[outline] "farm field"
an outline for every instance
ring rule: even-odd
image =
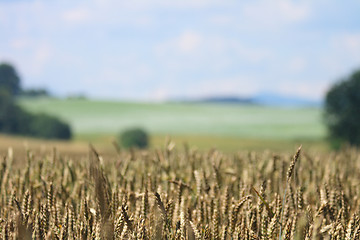
[[[175,142],[180,143],[185,140],[191,144],[206,149],[213,146],[226,151],[236,150],[240,148],[255,149],[269,148],[274,149],[292,149],[299,142],[324,148],[323,140],[325,136],[325,131],[321,117],[321,110],[317,108],[280,108],[245,105],[235,105],[176,103],[131,103],[111,101],[101,101],[76,99],[66,100],[41,98],[39,99],[22,99],[18,102],[30,112],[43,112],[55,115],[69,122],[73,128],[76,140],[85,141],[100,142],[105,139],[108,143],[120,131],[130,127],[138,126],[144,128],[151,134],[153,146],[158,146],[163,143],[166,136],[170,135]]]
[[[186,149],[169,142],[160,149],[152,150],[121,151],[105,156],[92,147],[88,148],[88,153],[77,155],[66,151],[66,143],[56,142],[63,149],[59,151],[48,149],[38,152],[31,150],[21,153],[14,149],[2,154],[0,169],[0,234],[5,239],[178,239],[190,240],[211,239],[356,239],[360,238],[359,202],[360,186],[358,175],[360,169],[359,151],[355,149],[345,149],[341,152],[315,154],[308,152],[306,148],[295,150],[291,153],[264,151],[240,151],[236,153],[226,154],[215,149],[201,152],[193,149]]]
[[[316,153],[324,153],[330,150],[326,142],[318,141],[299,141],[279,140],[257,139],[247,139],[223,137],[195,136],[179,136],[171,137],[159,135],[152,135],[150,138],[150,150],[163,149],[166,143],[170,140],[176,145],[178,150],[183,150],[186,146],[192,150],[197,150],[202,152],[207,151],[211,148],[216,149],[220,149],[224,152],[229,154],[241,151],[271,151],[275,153],[288,153],[293,151],[298,146],[302,144],[309,152]],[[12,136],[0,134],[0,155],[5,156],[8,152],[10,147],[16,156],[24,156],[29,149],[34,152],[39,154],[53,151],[56,147],[56,151],[67,156],[78,156],[87,154],[89,150],[89,143],[93,144],[102,155],[109,156],[114,155],[116,151],[113,145],[114,137],[106,135],[85,136],[71,141],[64,141],[37,139],[18,136]]]
[[[30,111],[55,114],[71,122],[74,126],[76,137],[73,141],[38,140],[29,138],[0,135],[0,153],[2,160],[0,167],[0,207],[5,210],[0,212],[0,232],[4,239],[183,239],[188,240],[217,239],[360,239],[359,203],[358,198],[360,192],[358,174],[359,168],[359,150],[349,148],[336,152],[331,152],[323,141],[324,131],[321,126],[321,113],[319,109],[276,109],[247,106],[118,103],[78,100],[54,100],[44,99],[20,102]],[[123,128],[129,127],[132,120],[150,131],[152,146],[146,150],[132,150],[116,149],[112,144],[116,132]],[[171,138],[161,131],[159,123],[163,117],[176,122],[164,126],[171,134]],[[152,124],[146,125],[147,114],[159,114],[161,118],[150,117]],[[113,125],[109,126],[101,122],[109,118],[113,111]],[[229,118],[218,117],[219,113],[239,119],[238,123]],[[202,126],[200,119],[206,122],[206,116],[210,119],[206,129]],[[264,131],[256,132],[256,126],[263,126]],[[307,126],[315,131],[306,133]],[[81,120],[85,121],[87,127],[81,126]],[[246,131],[236,131],[244,126]],[[229,131],[229,126],[233,126],[234,132]],[[87,122],[81,116],[89,117]]]

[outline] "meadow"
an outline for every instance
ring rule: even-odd
[[[177,143],[187,142],[191,145],[195,145],[202,149],[207,149],[213,146],[225,151],[234,151],[238,149],[250,149],[259,150],[268,148],[276,150],[293,149],[297,144],[302,143],[324,149],[326,145],[323,140],[326,133],[322,120],[322,113],[320,108],[284,108],[249,105],[190,103],[134,103],[111,101],[103,101],[80,99],[70,99],[66,100],[45,98],[38,98],[34,99],[20,99],[19,103],[31,112],[45,112],[60,117],[70,123],[75,133],[75,139],[82,141],[89,141],[101,144],[101,142],[109,143],[119,132],[127,128],[136,126],[143,127],[152,135],[152,146],[158,146],[163,143],[168,134]]]

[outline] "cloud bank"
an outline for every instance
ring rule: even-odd
[[[22,1],[0,1],[0,29],[2,36],[0,47],[0,61],[11,61],[18,69],[21,74],[24,85],[30,87],[46,87],[56,94],[63,96],[74,93],[84,93],[92,97],[134,100],[163,100],[168,98],[189,97],[232,94],[230,95],[247,96],[261,92],[271,92],[317,99],[321,99],[330,85],[343,76],[360,67],[360,17],[356,10],[360,8],[360,3],[354,0],[346,3],[323,1],[258,0],[254,1],[187,0],[181,1],[151,0],[118,1],[112,0],[64,1],[26,0]]]

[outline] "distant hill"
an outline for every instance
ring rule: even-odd
[[[309,107],[318,107],[322,106],[322,102],[305,98],[294,96],[275,94],[277,93],[260,93],[252,97],[254,103],[261,105],[271,106],[292,107],[300,107],[304,106]]]
[[[211,103],[224,103],[241,104],[254,104],[253,99],[249,98],[244,98],[229,96],[225,96],[223,97],[209,97],[199,100],[198,101],[198,102]]]
[[[199,103],[209,103],[230,104],[254,105],[274,106],[283,107],[318,107],[322,106],[322,102],[294,96],[288,96],[272,93],[260,93],[253,96],[254,97],[245,98],[234,96],[214,96],[197,99],[178,100],[175,102]]]

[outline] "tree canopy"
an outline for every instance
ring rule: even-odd
[[[360,69],[333,86],[327,93],[325,101],[325,119],[329,132],[329,136],[333,143],[340,144],[344,142],[348,142],[352,145],[360,146]]]
[[[8,91],[10,95],[14,96],[19,94],[21,91],[20,83],[20,79],[14,67],[11,65],[7,63],[1,63],[0,66],[0,89]]]
[[[0,65],[0,132],[10,134],[24,135],[42,138],[53,139],[69,139],[72,137],[70,125],[54,117],[42,114],[33,114],[29,113],[16,104],[14,97],[17,96],[23,92],[20,86],[20,80],[14,67],[13,68],[10,64],[4,63]],[[42,93],[46,93],[46,90],[39,92]]]

